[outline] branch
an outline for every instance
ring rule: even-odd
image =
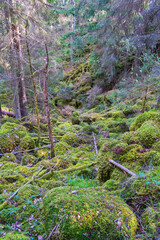
[[[94,133],[95,132],[92,132],[92,136],[93,136],[94,143],[96,154],[98,154],[98,149],[97,148],[96,139]]]
[[[111,159],[110,158],[109,162],[119,168],[127,173],[132,176],[136,177],[137,175],[126,168],[124,167],[120,164]]]
[[[33,181],[34,181],[36,177],[43,168],[43,166],[36,174],[32,176],[32,178],[25,184],[18,189],[6,200],[0,205],[0,211],[4,209],[3,208],[7,206],[8,203],[19,191],[21,189],[32,182]]]

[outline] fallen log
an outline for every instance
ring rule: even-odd
[[[7,115],[7,116],[15,118],[15,113],[2,110],[1,111],[2,115]]]

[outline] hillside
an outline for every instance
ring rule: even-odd
[[[0,47],[3,55],[0,61],[0,240],[47,240],[51,239],[64,240],[141,240],[160,240],[160,84],[160,24],[160,0],[153,1],[99,0],[94,2],[90,0],[65,1],[49,0],[22,1],[6,0],[0,4],[0,14],[2,18],[0,36]]]

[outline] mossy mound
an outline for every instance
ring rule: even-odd
[[[134,131],[141,127],[143,123],[147,121],[152,120],[155,122],[160,122],[160,113],[156,112],[148,111],[150,112],[145,112],[137,117],[133,123],[132,123],[130,127],[130,131]]]
[[[132,144],[139,143],[139,139],[137,135],[134,131],[129,131],[131,132],[127,132],[123,134],[122,138],[124,141],[125,142],[128,144]]]
[[[55,164],[54,169],[57,170],[65,169],[71,167],[72,165],[70,158],[71,157],[66,156],[62,155],[64,156],[55,157],[53,160],[54,164]]]
[[[35,147],[35,143],[32,137],[30,136],[25,136],[25,138],[24,136],[20,142],[19,147],[19,148],[21,151],[25,151],[30,149],[34,149]]]
[[[73,112],[73,114],[71,120],[73,125],[76,125],[74,124],[79,125],[80,124],[80,120],[79,113],[77,112]]]
[[[56,155],[62,155],[66,153],[71,151],[71,146],[69,145],[65,142],[58,142],[60,143],[56,143],[54,147],[54,150]]]
[[[93,239],[107,239],[108,237],[112,240],[115,239],[119,240],[123,237],[128,238],[134,238],[136,232],[137,226],[137,222],[136,218],[134,214],[124,202],[119,198],[115,196],[111,195],[106,191],[101,189],[95,189],[91,188],[85,189],[65,187],[61,188],[57,188],[50,191],[46,194],[43,200],[43,209],[45,229],[47,234],[49,234],[51,229],[55,226],[61,221],[61,225],[59,225],[58,232],[58,239],[63,240],[68,240],[72,239],[81,240],[88,238]]]
[[[160,211],[160,206],[159,208],[147,207],[143,213],[141,217],[143,223],[145,227],[145,230],[156,233],[157,232],[158,232],[159,223]]]
[[[160,152],[160,141],[158,141],[154,143],[152,147],[154,150]]]
[[[15,146],[13,138],[12,139],[9,135],[3,134],[0,133],[0,153],[3,154],[7,152],[11,152],[14,148]]]
[[[30,237],[28,237],[21,233],[16,232],[12,232],[5,235],[5,236],[0,239],[2,240],[30,240]]]
[[[71,132],[67,132],[69,133],[64,134],[62,138],[61,139],[62,141],[67,143],[68,144],[72,146],[78,146],[81,140],[79,136],[78,137],[78,133]]]
[[[124,111],[109,111],[111,112],[107,112],[106,117],[110,117],[114,119],[121,118],[125,118],[125,116],[123,112]]]
[[[141,126],[136,132],[140,142],[142,143],[144,147],[149,148],[153,145],[153,143],[157,141],[160,137],[160,131],[158,126],[153,123],[155,122],[149,121],[146,122],[141,125]]]
[[[1,135],[2,133],[8,135],[13,139],[14,139],[15,143],[19,143],[22,138],[27,135],[27,129],[23,126],[15,123],[8,122],[4,123],[1,127],[0,132]]]
[[[38,186],[30,184],[29,184],[25,186],[19,190],[18,195],[21,201],[24,200],[24,201],[30,198],[31,197],[39,196],[41,191],[39,190],[41,190]]]
[[[21,164],[23,165],[34,164],[36,161],[36,157],[33,155],[27,154],[23,156],[21,160]]]
[[[0,160],[0,161],[4,162],[2,161],[16,162],[16,156],[14,154],[10,153],[6,153]]]
[[[110,121],[109,118],[107,124],[106,122],[106,127],[107,127],[109,132],[116,133],[123,133],[127,131],[129,131],[129,127],[126,122],[125,120],[113,120],[112,117]]]
[[[152,150],[151,151],[146,153],[145,157],[145,161],[147,164],[151,164],[155,166],[160,166],[160,153],[156,151]]]
[[[135,145],[135,147],[129,151],[124,155],[119,158],[120,161],[125,162],[136,162],[142,164],[146,163],[145,162],[145,157],[146,153],[140,145]]]

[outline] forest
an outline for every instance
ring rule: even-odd
[[[145,240],[160,240],[160,0],[0,0],[0,239],[5,240]]]

